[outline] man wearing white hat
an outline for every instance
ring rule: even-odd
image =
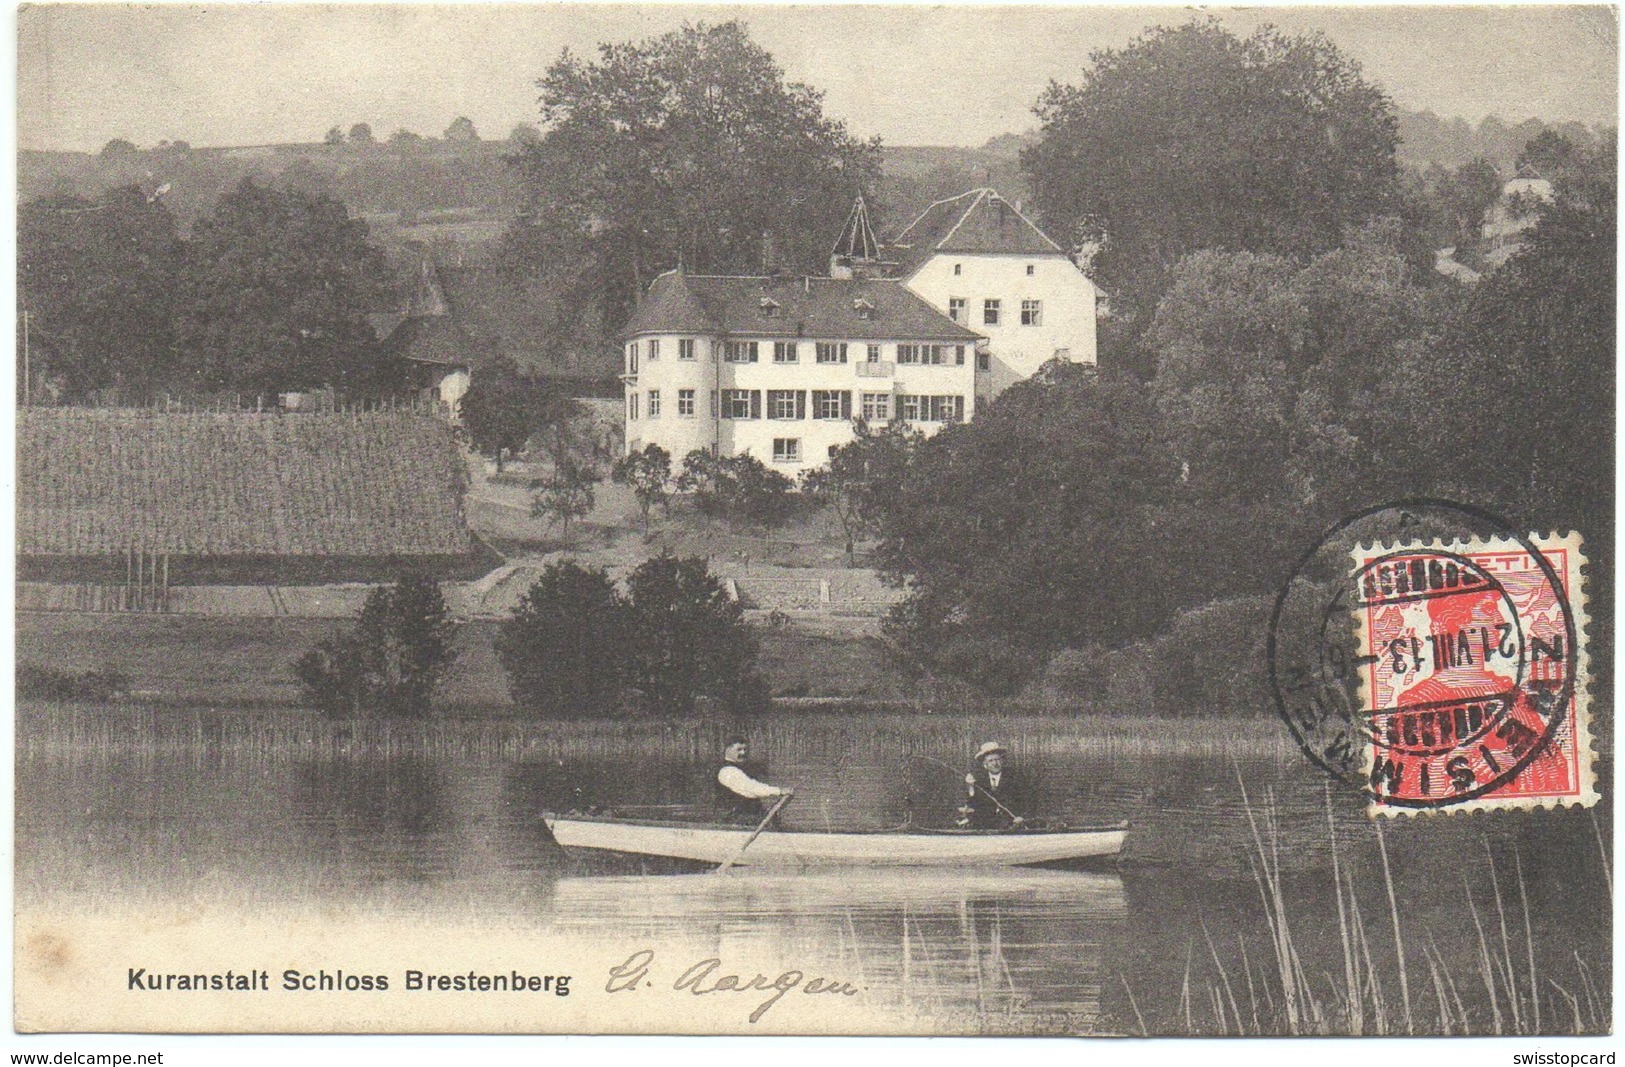
[[[1017,776],[1005,767],[1006,748],[997,742],[988,742],[981,745],[975,756],[977,769],[965,775],[965,783],[968,796],[964,811],[968,827],[975,829],[1007,829],[1023,825],[1024,819],[1020,812],[1023,805]]]

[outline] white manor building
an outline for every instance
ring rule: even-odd
[[[985,335],[990,362],[985,394],[993,397],[1055,357],[1079,363],[1096,363],[1097,288],[1062,248],[994,190],[983,188],[932,205],[885,247],[888,273],[951,318]]]
[[[657,443],[677,461],[696,448],[727,456],[748,453],[791,476],[823,464],[836,446],[852,440],[855,417],[880,425],[898,417],[928,433],[973,416],[976,407],[1055,356],[1094,363],[1095,288],[1058,247],[990,190],[979,190],[931,207],[899,236],[894,255],[882,256],[860,198],[836,246],[829,277],[690,275],[678,269],[654,279],[624,331],[626,448],[629,453]]]

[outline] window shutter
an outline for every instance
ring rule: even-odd
[[[797,390],[795,394],[795,418],[803,421],[806,417],[806,408],[807,394],[805,390]]]
[[[750,390],[750,418],[755,419],[761,419],[761,412],[762,392],[759,390]]]
[[[843,391],[840,395],[840,406],[841,416],[843,419],[850,420],[852,416],[852,394],[848,391]]]

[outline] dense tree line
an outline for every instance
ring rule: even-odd
[[[137,401],[168,393],[190,396],[229,394],[262,395],[330,386],[347,396],[374,398],[402,387],[402,367],[381,349],[365,316],[390,305],[392,280],[364,222],[351,218],[343,204],[327,197],[270,189],[245,178],[182,238],[161,196],[132,186],[111,190],[96,200],[53,196],[29,202],[19,209],[19,300],[26,315],[29,399],[77,401],[106,390]]]
[[[1611,137],[1590,150],[1552,134],[1526,149],[1558,187],[1555,202],[1528,208],[1538,215],[1522,251],[1475,287],[1461,287],[1416,266],[1407,222],[1387,212],[1403,201],[1367,201],[1368,218],[1320,227],[1312,204],[1301,225],[1250,232],[1241,218],[1143,240],[1148,271],[1129,270],[1148,302],[1136,331],[1147,379],[1058,363],[1006,392],[972,421],[913,445],[876,522],[882,568],[909,591],[889,630],[918,664],[997,693],[1021,689],[1060,651],[1146,646],[1157,659],[1159,694],[1205,676],[1224,680],[1224,693],[1259,693],[1258,658],[1237,619],[1256,630],[1298,553],[1341,516],[1392,500],[1426,494],[1485,506],[1523,529],[1579,529],[1588,540],[1595,617],[1609,618],[1614,427],[1615,147]],[[1160,31],[1131,49],[1142,62],[1233,54],[1208,25],[1182,32]],[[1358,175],[1384,173],[1392,150],[1376,138]],[[1115,55],[1086,91],[1103,91],[1125,63]],[[1484,201],[1489,182],[1464,166],[1456,176]],[[1117,205],[1100,205],[1109,249],[1116,238],[1111,221]],[[1050,106],[1071,107],[1072,96],[1052,93]],[[1234,674],[1241,655],[1255,676]]]

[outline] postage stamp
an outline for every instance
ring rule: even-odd
[[[1598,798],[1591,745],[1585,562],[1580,533],[1521,536],[1510,521],[1479,508],[1446,500],[1420,499],[1371,508],[1338,522],[1304,555],[1278,596],[1269,634],[1269,671],[1278,711],[1312,764],[1367,798],[1371,816],[1454,810],[1515,809],[1594,805]]]
[[[1393,546],[1379,543],[1354,548],[1352,605],[1363,716],[1367,729],[1363,755],[1373,814],[1398,814],[1440,809],[1526,808],[1597,802],[1588,730],[1581,540],[1574,533],[1518,540],[1502,537]]]

